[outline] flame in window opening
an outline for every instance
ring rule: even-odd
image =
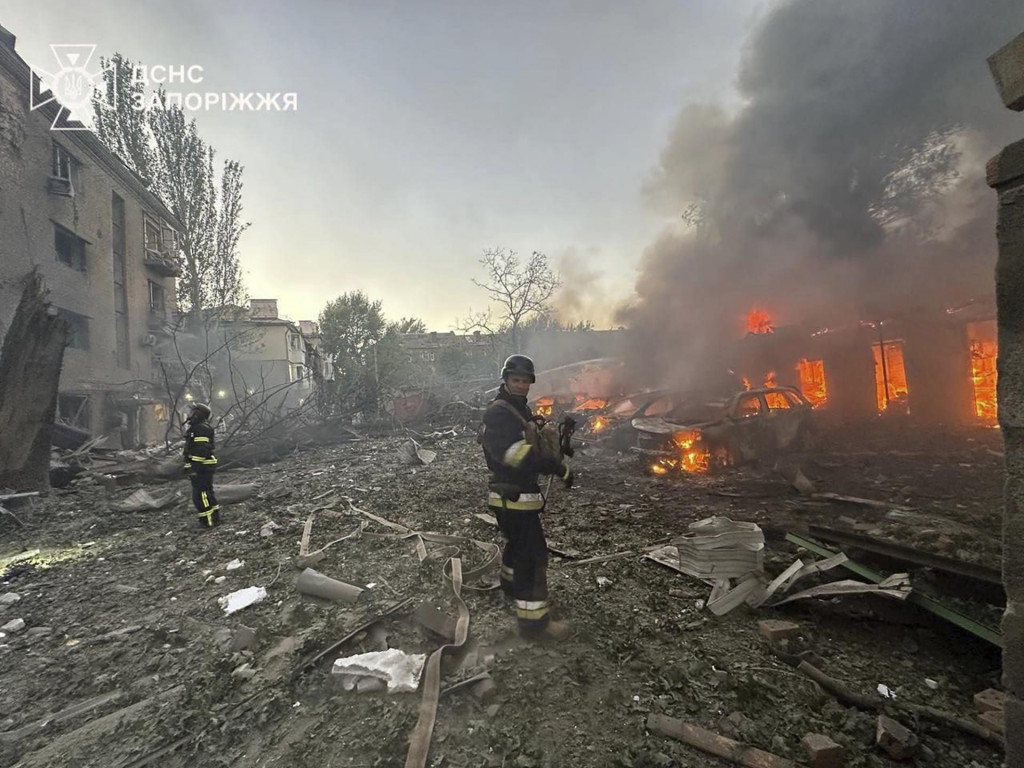
[[[801,359],[797,366],[801,391],[810,403],[816,408],[822,407],[827,401],[827,392],[823,360],[813,360]]]
[[[908,412],[909,390],[906,374],[903,341],[893,341],[877,342],[872,345],[875,363],[876,401],[877,411],[881,413],[894,406]]]

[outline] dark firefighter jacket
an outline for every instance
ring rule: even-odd
[[[538,474],[551,474],[563,476],[567,470],[563,463],[538,456],[536,449],[526,439],[523,422],[507,409],[492,403],[485,412],[483,420],[484,428],[482,440],[488,468],[491,472],[489,504],[498,507],[505,506],[510,509],[539,509],[543,507],[538,480]],[[511,394],[502,385],[495,400],[510,403],[523,418],[529,420],[532,416],[525,397]]]
[[[214,451],[215,447],[214,430],[207,421],[201,422],[190,422],[185,433],[185,444],[183,454],[185,469],[199,473],[212,472],[217,464],[217,459]]]

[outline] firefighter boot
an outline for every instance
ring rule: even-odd
[[[571,624],[567,621],[556,621],[552,620],[546,624],[543,629],[530,636],[530,638],[539,642],[544,642],[557,643],[568,639],[572,631]]]

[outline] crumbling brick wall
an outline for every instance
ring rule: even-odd
[[[1006,703],[1007,767],[1024,766],[1024,139],[1008,146],[988,163],[987,181],[998,193],[997,233],[999,256],[997,265],[998,357],[998,413],[1005,444],[1006,459],[1005,508],[1003,534],[1003,576],[1008,601],[1002,624],[1004,636],[1003,683],[1008,695]],[[1024,33],[990,58],[989,64],[1004,103],[1011,109],[1024,110]]]

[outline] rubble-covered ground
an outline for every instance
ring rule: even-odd
[[[345,692],[330,672],[333,658],[388,647],[427,653],[441,644],[400,612],[296,676],[297,664],[404,599],[455,609],[441,566],[453,549],[430,545],[437,557],[420,562],[413,542],[370,520],[360,510],[415,529],[497,541],[497,532],[476,517],[485,494],[483,462],[469,426],[416,439],[439,454],[428,466],[409,467],[396,451],[409,435],[376,437],[305,451],[274,464],[219,473],[218,483],[257,483],[259,495],[224,509],[224,525],[209,532],[196,527],[186,481],[145,486],[155,493],[179,487],[181,502],[157,512],[114,513],[107,506],[140,486],[109,489],[89,478],[14,510],[24,525],[0,517],[0,593],[17,592],[21,601],[0,608],[0,624],[21,617],[26,628],[0,639],[0,764],[32,766],[402,766],[420,703],[419,693]],[[973,720],[973,694],[998,684],[999,655],[989,645],[905,603],[874,595],[799,601],[776,608],[740,608],[720,618],[703,609],[709,586],[637,555],[581,566],[553,557],[548,577],[556,612],[573,623],[576,634],[559,646],[532,645],[517,639],[512,612],[498,591],[467,591],[471,645],[458,669],[447,668],[443,687],[488,668],[497,687],[483,701],[464,690],[441,697],[429,766],[715,766],[723,763],[688,746],[645,732],[647,714],[666,713],[794,760],[804,760],[799,740],[809,732],[826,734],[845,747],[848,767],[891,764],[874,746],[875,717],[838,704],[803,675],[775,658],[758,629],[759,619],[786,619],[802,626],[789,651],[814,650],[827,673],[864,695],[885,684],[903,701],[927,704]],[[554,484],[545,523],[550,541],[587,557],[633,550],[685,533],[689,523],[714,515],[760,523],[768,533],[765,570],[774,577],[799,555],[782,533],[816,523],[862,532],[998,568],[1002,478],[1001,437],[994,429],[947,435],[903,430],[832,433],[801,465],[820,490],[890,502],[892,509],[809,499],[768,469],[748,468],[714,476],[648,477],[634,458],[589,447],[576,457],[577,487],[570,492]],[[366,526],[362,535],[330,545],[317,570],[366,589],[354,606],[299,596],[295,563],[305,521],[313,512],[311,551]],[[1002,755],[988,744],[930,722],[904,720],[921,738],[925,765],[999,767]],[[253,584],[266,586],[269,599],[226,617],[216,598]],[[994,624],[1000,611],[960,597],[956,606]],[[237,628],[255,629],[255,640],[243,652],[229,649]],[[465,568],[479,564],[484,552],[463,546]],[[915,585],[929,582],[928,573],[912,571]],[[851,577],[839,568],[821,580]],[[262,537],[269,520],[281,527]]]

